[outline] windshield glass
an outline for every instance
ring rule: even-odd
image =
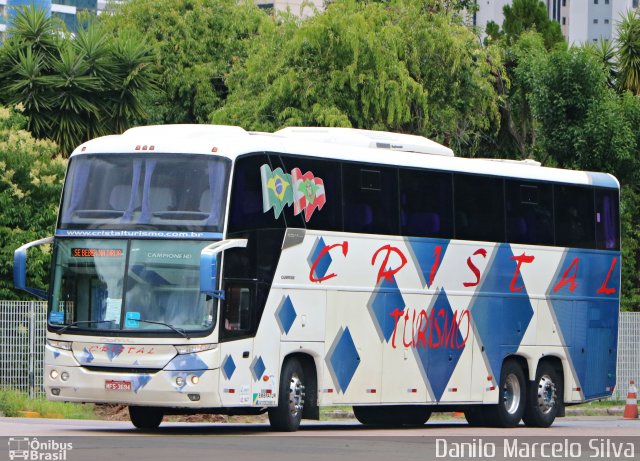
[[[55,247],[52,297],[48,319],[50,324],[63,327],[77,321],[77,328],[84,330],[121,330],[135,332],[152,330],[167,333],[176,332],[170,328],[188,331],[204,331],[213,328],[216,316],[216,303],[207,300],[199,290],[199,272],[200,252],[209,242],[197,241],[117,240],[78,239],[57,239]],[[166,323],[172,326],[161,325],[152,322]],[[65,331],[72,332],[75,328],[71,327]]]
[[[124,229],[181,230],[208,232],[221,232],[228,178],[229,160],[205,155],[170,154],[154,155],[99,154],[95,155],[79,155],[71,159],[65,187],[59,225],[59,229]]]

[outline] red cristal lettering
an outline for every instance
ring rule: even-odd
[[[615,293],[616,289],[612,287],[607,287],[609,281],[618,259],[617,257],[614,257],[607,275],[603,283],[596,293],[599,294],[604,294],[609,295]]]
[[[428,285],[431,286],[435,277],[436,274],[439,267],[441,255],[442,247],[441,245],[437,245],[434,250],[434,257],[435,259],[430,272]]]
[[[348,252],[348,242],[344,240],[344,242],[327,246],[325,246],[316,258],[310,270],[309,277],[309,281],[319,283],[328,280],[338,275],[335,273],[331,273],[320,278],[315,277],[315,271],[321,259],[335,247],[341,247],[343,255],[345,258]]]
[[[407,262],[407,259],[403,253],[396,247],[389,245],[385,245],[377,250],[374,254],[371,261],[371,265],[375,265],[376,258],[381,251],[386,251],[386,254],[378,272],[376,283],[377,285],[383,277],[385,279],[390,282],[393,280],[393,276],[403,268]],[[397,254],[400,257],[401,263],[398,267],[393,269],[391,268],[386,269],[390,256],[392,252]]]
[[[467,264],[477,279],[473,282],[464,282],[463,285],[465,287],[469,287],[476,286],[479,284],[481,276],[480,271],[475,265],[470,256],[467,260]],[[484,248],[480,248],[473,253],[473,256],[480,255],[484,258],[486,258],[487,252]]]
[[[573,292],[577,286],[576,281],[579,263],[579,259],[580,258],[576,257],[562,275],[560,280],[553,289],[553,292],[557,292],[566,285],[569,284],[569,291]],[[574,272],[569,277],[569,273],[572,271]]]
[[[524,253],[518,256],[512,256],[511,259],[517,261],[516,269],[510,285],[510,292],[520,292],[525,286],[516,287],[517,278],[520,272],[521,266],[524,263],[532,263],[535,258],[533,255],[527,255]]]

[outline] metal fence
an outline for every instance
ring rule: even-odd
[[[12,387],[27,392],[32,396],[42,395],[43,367],[46,321],[46,303],[38,301],[0,301],[0,386]],[[630,379],[640,380],[640,313],[625,312],[620,314],[618,352],[617,385],[613,398],[620,400],[626,399]]]

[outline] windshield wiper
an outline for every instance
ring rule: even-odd
[[[169,328],[182,336],[186,339],[190,339],[190,338],[184,329],[178,328],[168,323],[156,321],[147,320],[143,319],[130,319],[136,321],[151,324],[155,324],[165,326]]]
[[[111,323],[113,323],[113,320],[95,320],[93,321],[76,321],[66,325],[62,328],[56,331],[57,334],[61,334],[67,329],[71,327],[77,327],[78,325],[87,324]]]

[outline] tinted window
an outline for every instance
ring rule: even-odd
[[[570,186],[564,185],[554,187],[555,200],[556,246],[591,248],[595,247],[594,191],[592,188],[576,186]]]
[[[452,178],[452,174],[415,170],[400,170],[399,175],[400,201],[400,219],[402,234],[410,236],[450,238],[453,236]]]
[[[504,213],[503,190],[503,180],[498,178],[456,174],[454,178],[455,236],[459,239],[489,241],[504,241]]]
[[[596,244],[598,249],[616,250],[620,248],[619,239],[619,199],[617,190],[606,190],[596,189],[595,194],[596,220]]]
[[[355,232],[379,234],[398,234],[398,195],[397,170],[392,168],[382,168],[369,166],[365,167],[355,164],[343,164],[343,171],[344,207],[343,211],[344,223],[344,230],[348,232]]]
[[[294,185],[294,204],[286,214],[288,227],[291,215],[298,213],[298,218],[306,222],[297,224],[311,229],[338,231],[342,231],[342,204],[341,185],[342,181],[340,164],[336,161],[330,161],[297,157],[286,157],[281,157],[286,172],[295,176],[292,172],[297,168],[302,177],[297,176],[297,180]],[[322,187],[324,197],[317,197],[318,191],[316,187],[306,188],[307,181],[314,181],[318,187]],[[306,196],[303,203],[302,196],[307,190],[311,193],[313,200],[308,200]],[[317,196],[313,197],[314,191]]]
[[[548,245],[553,245],[553,201],[552,188],[550,184],[515,181],[506,181],[506,194],[505,199],[507,223],[507,241],[513,243]]]
[[[261,169],[265,164],[271,171],[271,167],[267,155],[253,155],[237,159],[233,177],[228,232],[233,232],[250,229],[263,228],[285,228],[285,222],[281,209],[277,219],[275,209],[271,207],[264,211],[263,206],[263,194]]]

